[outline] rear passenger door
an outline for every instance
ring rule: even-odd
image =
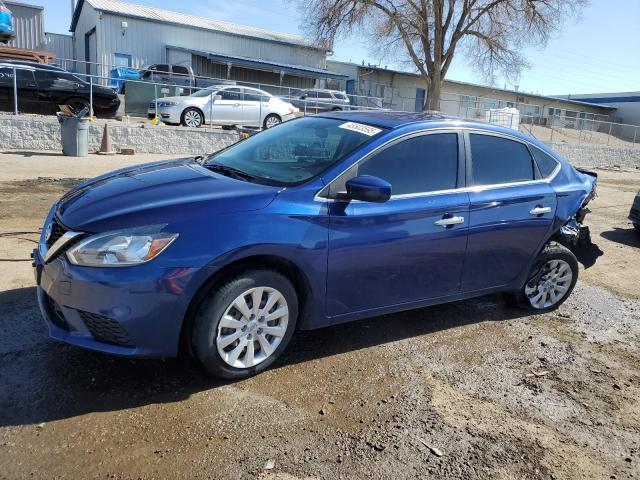
[[[470,192],[469,238],[461,290],[468,292],[506,285],[516,279],[545,240],[551,228],[557,204],[556,195],[549,183],[541,174],[533,159],[529,147],[524,143],[510,137],[481,133],[465,133],[467,149],[467,180]]]

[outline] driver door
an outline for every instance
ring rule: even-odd
[[[469,194],[457,188],[464,185],[464,151],[461,134],[452,132],[422,133],[401,139],[365,159],[331,184],[333,201],[329,202],[330,220],[327,295],[327,312],[329,316],[337,316],[451,295],[459,293],[467,243],[469,203]],[[389,182],[392,187],[392,198],[385,203],[339,200],[346,181],[357,175],[373,175]]]
[[[221,95],[221,99],[214,101],[213,108],[213,124],[230,125],[241,125],[243,122],[243,114],[242,103],[244,99],[244,95],[240,87],[231,87],[218,91],[217,95]],[[209,115],[208,111],[205,115]]]

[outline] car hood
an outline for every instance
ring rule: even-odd
[[[203,222],[215,215],[256,210],[266,207],[277,195],[280,188],[252,183],[227,177],[211,172],[193,159],[184,159],[140,165],[115,171],[78,185],[58,201],[56,214],[60,222],[70,229],[89,232],[98,232],[147,225]]]

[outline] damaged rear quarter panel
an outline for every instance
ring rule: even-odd
[[[551,185],[556,192],[557,196],[557,203],[556,216],[553,231],[556,231],[577,213],[596,186],[597,178],[595,174],[591,175],[586,173],[582,173],[562,158],[556,154],[553,156],[561,162],[561,169],[551,182]]]

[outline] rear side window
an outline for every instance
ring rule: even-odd
[[[546,153],[539,149],[535,147],[531,149],[536,163],[541,174],[543,178],[549,177],[557,167],[558,161]]]
[[[181,75],[189,75],[190,73],[187,67],[174,65],[172,68],[173,69],[173,73]]]
[[[458,163],[458,147],[457,134],[452,133],[444,134],[430,134],[413,137],[390,146],[381,152],[362,163],[358,168],[358,175],[371,175],[384,179],[392,185],[392,195],[398,195],[431,192],[456,188]]]
[[[470,134],[472,165],[472,185],[488,185],[533,180],[534,176],[533,160],[525,144],[515,141],[495,136],[476,134]]]

